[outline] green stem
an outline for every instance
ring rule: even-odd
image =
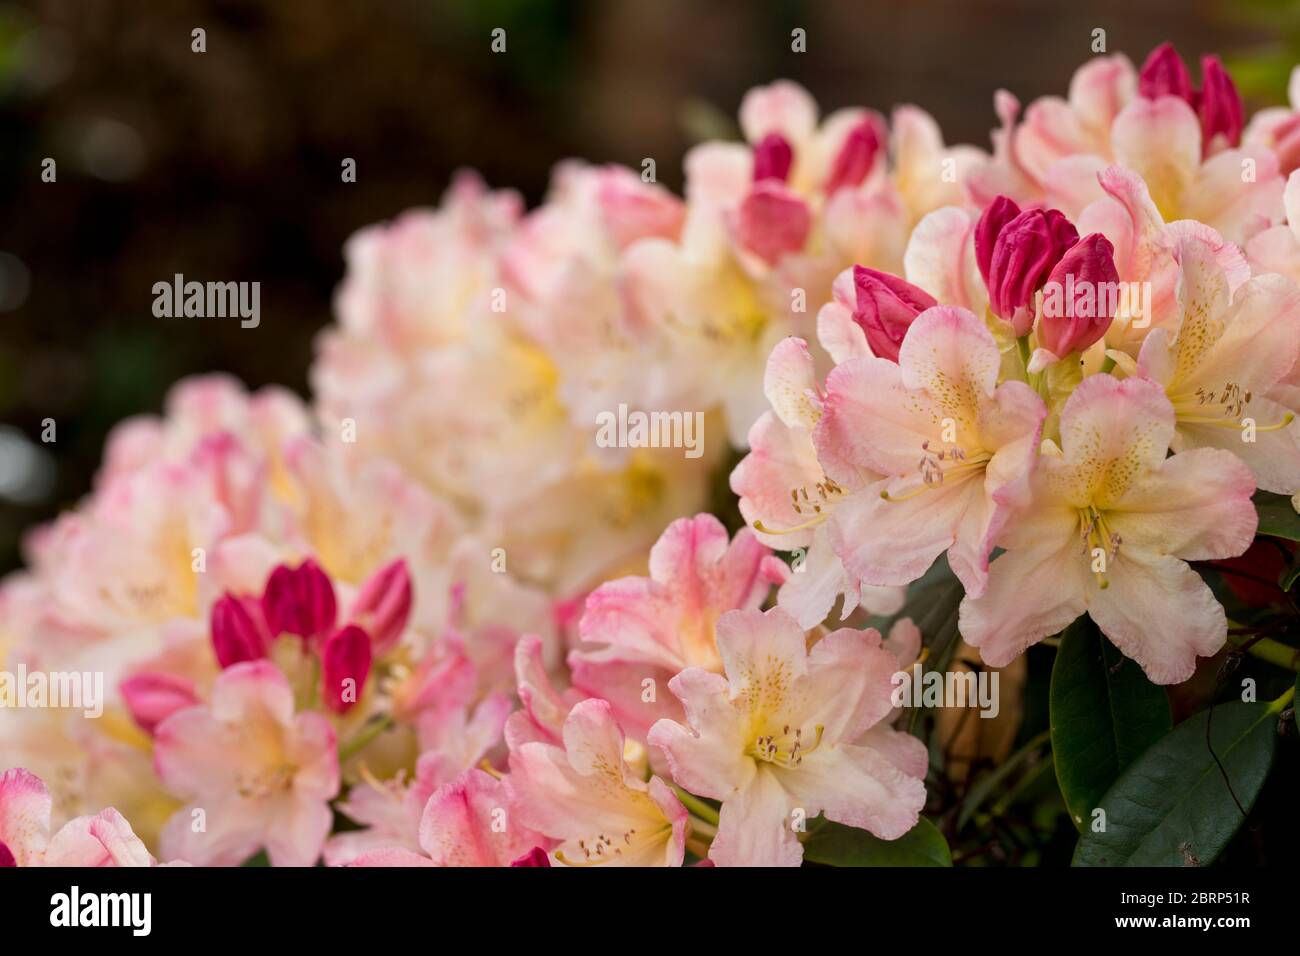
[[[354,738],[339,747],[339,762],[342,764],[357,754],[393,725],[393,717],[389,714],[383,714],[376,718],[372,718]]]
[[[718,811],[703,801],[674,784],[673,789],[681,802],[687,809],[703,820],[715,826],[719,824],[719,815]]]
[[[1268,709],[1270,713],[1281,713],[1294,700],[1296,693],[1296,687],[1294,684],[1278,698],[1271,702]]]
[[[689,819],[690,832],[706,836],[711,840],[717,835],[717,826],[692,815]]]
[[[1031,356],[1029,345],[1029,338],[1027,334],[1017,338],[1017,348],[1025,373],[1026,380],[1030,381],[1030,375],[1028,368]]]
[[[1260,659],[1286,670],[1300,673],[1300,650],[1269,638],[1259,638],[1245,648],[1246,652]],[[1229,634],[1229,640],[1239,647],[1248,643],[1252,638]]]
[[[1108,355],[1105,358],[1101,366],[1100,370],[1102,374],[1110,373],[1115,367],[1116,363],[1114,358]]]

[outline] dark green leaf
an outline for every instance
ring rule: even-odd
[[[1300,541],[1300,518],[1288,497],[1258,490],[1253,497],[1259,519],[1258,534],[1282,538],[1293,541]]]
[[[937,828],[925,818],[921,818],[917,825],[896,841],[884,841],[865,831],[824,820],[813,829],[804,845],[804,858],[811,862],[843,867],[951,867],[951,855],[946,841]]]
[[[1213,707],[1211,729],[1214,753],[1222,764],[1222,772],[1207,744],[1207,725],[1212,713],[1206,710],[1188,719],[1143,753],[1103,796],[1099,806],[1105,811],[1104,832],[1093,832],[1091,818],[1076,848],[1073,863],[1079,866],[1169,866],[1208,865],[1216,858],[1245,820],[1239,805],[1248,812],[1265,782],[1275,749],[1277,710],[1267,704],[1235,701]]]
[[[898,616],[911,618],[921,632],[925,647],[929,650],[922,671],[945,671],[959,645],[958,630],[958,609],[964,594],[962,584],[949,569],[945,558],[941,557],[921,581],[910,589],[906,604]],[[922,707],[914,707],[909,715],[907,730],[915,732],[924,711]]]
[[[1125,768],[1173,727],[1168,700],[1164,690],[1148,680],[1139,665],[1123,656],[1085,615],[1064,631],[1051,676],[1050,699],[1051,737],[1057,780],[1071,818],[1079,830],[1087,826],[1093,809]]]

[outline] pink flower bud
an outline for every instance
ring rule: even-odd
[[[787,181],[793,160],[793,151],[787,140],[778,133],[772,132],[764,136],[753,148],[753,181],[758,182],[769,179],[776,180],[783,183]]]
[[[412,607],[413,595],[410,575],[405,559],[399,558],[379,570],[363,583],[349,613],[349,620],[363,627],[371,637],[376,654],[382,654],[396,644],[404,629]]]
[[[740,244],[769,264],[775,264],[783,255],[803,250],[811,225],[811,215],[807,206],[800,198],[781,184],[770,179],[755,184],[738,209],[735,221],[736,236]]]
[[[1207,154],[1215,137],[1222,136],[1231,148],[1240,144],[1244,123],[1244,109],[1242,99],[1231,77],[1224,68],[1217,56],[1204,56],[1202,60],[1202,90],[1197,99],[1197,109],[1202,131],[1202,148]]]
[[[551,865],[548,854],[540,847],[536,847],[511,862],[510,867],[545,867],[549,868]]]
[[[922,289],[894,275],[855,265],[853,274],[857,297],[852,319],[863,329],[873,354],[897,362],[901,344],[913,320],[922,312],[938,304],[936,300]]]
[[[256,660],[266,657],[268,642],[257,618],[258,612],[257,602],[249,598],[240,598],[228,593],[214,603],[210,616],[210,627],[213,646],[218,662],[223,669],[240,662]]]
[[[178,675],[162,672],[143,672],[125,679],[118,685],[126,707],[137,724],[148,733],[152,735],[154,728],[166,718],[176,711],[199,703],[192,681]]]
[[[1143,98],[1154,99],[1164,96],[1175,96],[1189,103],[1193,101],[1193,91],[1190,73],[1172,43],[1166,42],[1152,51],[1140,70],[1138,80],[1138,92]]]
[[[16,868],[17,864],[15,856],[5,842],[0,841],[0,868]]]
[[[867,117],[850,129],[832,165],[825,189],[827,195],[831,195],[841,188],[859,185],[871,171],[881,147],[881,137],[871,117]]]
[[[1004,195],[998,195],[981,215],[977,223],[974,236],[974,245],[978,267],[987,287],[989,283],[989,270],[997,237],[1005,226],[1020,214],[1021,210],[1013,200]]]
[[[1065,253],[1050,275],[1044,289],[1043,312],[1038,334],[1040,344],[1059,358],[1088,348],[1104,336],[1114,317],[1119,289],[1112,244],[1100,233],[1093,233],[1080,240]]]
[[[337,631],[325,642],[321,653],[322,669],[322,699],[325,706],[337,713],[346,713],[360,698],[371,667],[372,655],[370,638],[362,628],[349,624]]]
[[[1017,336],[1024,336],[1032,327],[1034,317],[1033,300],[1035,293],[1064,254],[1079,239],[1076,228],[1057,210],[1030,209],[1019,214],[1000,231],[990,259],[988,285],[990,307],[995,314],[1010,322]]]
[[[296,570],[280,564],[268,578],[262,599],[262,605],[266,623],[272,636],[287,632],[309,640],[321,638],[333,628],[336,618],[336,605],[332,584],[321,568],[313,560],[307,559]]]
[[[603,176],[597,194],[606,227],[618,247],[622,250],[639,239],[653,237],[675,240],[680,233],[685,217],[685,205],[662,186],[643,182],[634,174],[617,174]]]

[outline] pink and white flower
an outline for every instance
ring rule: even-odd
[[[718,640],[726,676],[695,668],[686,669],[669,684],[686,711],[686,725],[663,719],[650,730],[649,745],[663,749],[675,782],[691,793],[721,801],[720,822],[708,856],[716,865],[797,866],[803,857],[797,829],[821,813],[834,822],[866,829],[882,839],[896,839],[916,825],[924,800],[925,749],[921,741],[881,724],[891,712],[891,680],[900,665],[874,630],[840,629],[807,648],[805,631],[781,609],[733,612],[720,619]]]
[[[155,731],[155,769],[166,787],[189,802],[170,819],[162,835],[163,852],[202,865],[238,865],[263,847],[274,866],[311,866],[319,856],[333,821],[329,803],[339,792],[339,774],[335,731],[323,715],[313,712],[295,714],[292,690],[284,675],[268,661],[251,661],[228,667],[216,680],[209,703],[174,712]]]
[[[998,539],[1007,552],[991,563],[986,591],[965,597],[960,608],[960,633],[993,666],[1004,666],[1033,643],[1057,633],[1086,611],[1116,646],[1158,683],[1178,683],[1191,676],[1198,658],[1216,653],[1226,641],[1226,617],[1210,589],[1186,562],[1230,557],[1243,553],[1253,538],[1258,518],[1250,499],[1256,485],[1248,468],[1235,456],[1221,449],[1200,448],[1165,457],[1176,431],[1176,412],[1157,383],[1139,377],[1121,381],[1109,375],[1093,375],[1082,382],[1065,405],[1060,421],[1061,445],[1043,457],[1034,476],[1032,501]]]
[[[653,774],[647,782],[631,770],[624,757],[625,739],[607,701],[590,699],[576,705],[563,723],[563,747],[539,741],[524,743],[512,752],[507,783],[513,809],[523,824],[559,842],[552,856],[564,865],[680,866],[684,856],[688,813],[666,783]]]

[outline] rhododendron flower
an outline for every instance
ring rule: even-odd
[[[405,629],[413,604],[413,594],[411,576],[406,559],[399,557],[377,571],[363,583],[348,613],[348,619],[362,626],[373,641],[376,653],[383,654],[396,644]]]
[[[645,680],[662,688],[675,673],[692,666],[718,671],[722,666],[713,628],[720,615],[735,608],[758,608],[775,582],[784,578],[784,566],[744,528],[729,543],[726,529],[713,515],[703,514],[670,524],[650,552],[649,577],[631,577],[610,581],[589,595],[579,630],[584,647],[569,655],[575,687],[586,693],[614,703],[618,720],[639,738],[658,717],[672,712],[670,697],[660,701],[657,692],[646,702]]]
[[[522,826],[509,809],[509,795],[505,784],[482,770],[470,769],[434,792],[425,806],[419,828],[419,845],[425,855],[397,847],[363,853],[352,861],[352,866],[397,866],[488,867],[509,866],[522,855],[536,847],[551,845],[544,837]]]
[[[936,300],[923,290],[895,276],[859,266],[853,266],[853,278],[857,293],[853,318],[862,328],[873,355],[897,361],[900,345],[911,323],[920,313],[937,304]]]
[[[669,684],[685,707],[687,726],[664,719],[651,728],[649,744],[663,749],[675,781],[689,792],[722,801],[720,820],[708,857],[718,865],[799,865],[803,852],[794,828],[823,812],[829,820],[865,829],[884,839],[897,839],[916,824],[924,799],[925,750],[920,741],[878,724],[891,713],[891,681],[899,662],[881,646],[879,632],[842,629],[825,636],[808,651],[804,630],[782,610],[730,612],[719,621],[718,643],[724,660],[725,676],[695,668],[686,669]]]
[[[1216,56],[1206,56],[1201,59],[1203,86],[1198,90],[1193,88],[1189,71],[1171,43],[1164,43],[1152,51],[1138,75],[1138,91],[1141,96],[1154,100],[1167,96],[1180,98],[1196,111],[1200,120],[1203,144],[1206,152],[1211,152],[1217,137],[1222,139],[1220,145],[1235,146],[1240,143],[1243,126],[1243,104],[1234,83]]]
[[[876,358],[858,358],[837,366],[827,378],[824,409],[814,435],[819,457],[833,480],[849,487],[860,469],[887,477],[839,501],[828,517],[831,544],[850,573],[873,585],[902,585],[919,578],[939,554],[947,551],[950,564],[971,595],[983,592],[990,552],[1025,491],[1046,410],[1040,398],[1021,381],[998,382],[1000,356],[991,332],[973,314],[960,309],[940,305],[915,319],[904,341],[897,364]]]
[[[564,721],[574,706],[587,696],[573,687],[561,692],[554,685],[545,666],[542,642],[533,635],[525,635],[516,645],[514,662],[518,697],[522,708],[508,716],[504,729],[506,742],[512,751],[528,742],[538,741],[554,744],[561,744]]]
[[[994,313],[1011,324],[1017,337],[1027,334],[1034,322],[1034,296],[1062,257],[1079,239],[1077,229],[1056,209],[1030,209],[1020,212],[1007,197],[1000,197],[982,216],[975,233],[975,248],[977,261],[989,292],[989,306]]]
[[[1288,178],[1283,195],[1286,222],[1261,231],[1250,238],[1245,248],[1252,269],[1256,272],[1276,272],[1300,283],[1300,170],[1293,170]]]
[[[1289,177],[1300,165],[1300,67],[1294,67],[1291,72],[1287,88],[1288,106],[1261,109],[1251,117],[1243,132],[1243,142],[1254,145],[1262,145],[1272,149],[1278,160],[1281,172]]]
[[[1104,337],[1113,320],[1116,305],[1107,291],[1117,288],[1118,275],[1114,261],[1112,244],[1101,233],[1093,233],[1080,240],[1065,253],[1049,275],[1045,284],[1049,291],[1045,298],[1037,330],[1040,346],[1055,356],[1062,357],[1085,350]]]
[[[567,865],[680,866],[684,856],[688,813],[667,784],[655,775],[645,781],[631,771],[624,758],[624,738],[607,701],[591,699],[575,705],[563,724],[563,747],[541,742],[528,742],[512,751],[507,782],[513,811],[525,825],[559,842],[554,852],[555,860]]]
[[[18,866],[79,867],[151,866],[158,865],[122,815],[111,807],[91,816],[76,817],[51,834],[52,798],[45,784],[37,777],[20,767],[0,773],[0,868]]]
[[[999,91],[994,102],[1003,127],[995,135],[995,160],[971,175],[973,193],[987,203],[1002,192],[1021,202],[1046,202],[1075,219],[1090,202],[1100,198],[1096,174],[1116,162],[1143,177],[1159,210],[1166,219],[1191,218],[1206,223],[1238,243],[1279,219],[1282,182],[1278,161],[1272,150],[1250,139],[1238,146],[1240,122],[1233,85],[1215,58],[1206,58],[1206,88],[1203,95],[1192,92],[1189,80],[1168,69],[1178,56],[1158,51],[1143,92],[1131,62],[1121,55],[1094,58],[1074,74],[1068,101],[1046,96],[1029,105],[1021,125],[1016,124],[1021,105],[1009,92]],[[1253,165],[1255,176],[1240,175],[1246,161]]]
[[[308,642],[319,641],[333,628],[336,618],[336,599],[331,581],[315,561],[308,559],[294,569],[284,565],[276,568],[268,579],[262,597],[262,611],[268,630],[272,636],[288,633],[304,638]]]
[[[739,509],[764,544],[795,553],[796,559],[779,592],[778,603],[808,629],[824,621],[838,600],[843,620],[861,605],[872,613],[893,614],[903,605],[903,589],[866,586],[847,572],[829,543],[825,519],[844,495],[861,487],[868,476],[856,474],[852,484],[841,485],[827,476],[818,458],[811,436],[821,415],[822,395],[815,378],[812,355],[804,341],[791,338],[780,343],[769,358],[764,388],[772,407],[755,424],[750,433],[751,452],[732,472],[731,487],[740,496]]]
[[[293,695],[286,677],[268,661],[251,661],[228,667],[216,680],[209,703],[175,712],[155,729],[155,768],[164,785],[190,802],[172,817],[161,836],[164,853],[202,865],[237,865],[264,846],[274,866],[309,866],[318,858],[333,821],[328,801],[338,794],[339,776],[335,733],[328,720],[316,712],[294,714]]]
[[[1233,287],[1231,275],[1218,263],[1215,238],[1189,233],[1178,240],[1177,253],[1181,268],[1178,300],[1182,308],[1182,322],[1175,330],[1154,329],[1144,342],[1137,363],[1139,370],[1163,386],[1177,415],[1174,448],[1218,447],[1233,452],[1250,466],[1261,489],[1290,495],[1300,491],[1300,452],[1296,428],[1288,427],[1295,418],[1295,396],[1280,404],[1269,394],[1291,371],[1300,352],[1300,291],[1293,282],[1279,275],[1255,276]]]
[[[1138,662],[1152,682],[1176,683],[1191,677],[1197,658],[1218,652],[1227,637],[1224,609],[1186,561],[1228,558],[1242,553],[1252,541],[1258,519],[1250,499],[1255,486],[1249,469],[1234,455],[1218,449],[1196,449],[1165,458],[1176,428],[1175,411],[1158,385],[1141,377],[1120,381],[1106,374],[1085,378],[1067,402],[1060,419],[1061,448],[1043,457],[1035,474],[1032,501],[998,540],[1007,551],[993,562],[983,596],[967,595],[960,609],[960,632],[991,666],[1004,666],[1027,647],[1058,632],[1086,611],[1122,653]]]
[[[140,672],[124,680],[118,687],[125,705],[138,725],[150,735],[159,723],[176,711],[199,703],[193,682],[182,676],[165,672]]]
[[[408,777],[405,770],[389,781],[378,781],[366,771],[337,805],[338,810],[360,825],[360,829],[332,835],[324,849],[324,859],[328,866],[346,865],[369,853],[403,849],[415,854],[420,851],[420,825],[430,797],[441,787],[448,784],[482,758],[485,747],[474,750],[465,760],[456,761],[444,750],[429,750],[417,760],[414,774]],[[500,727],[498,723],[492,744],[500,736]]]

